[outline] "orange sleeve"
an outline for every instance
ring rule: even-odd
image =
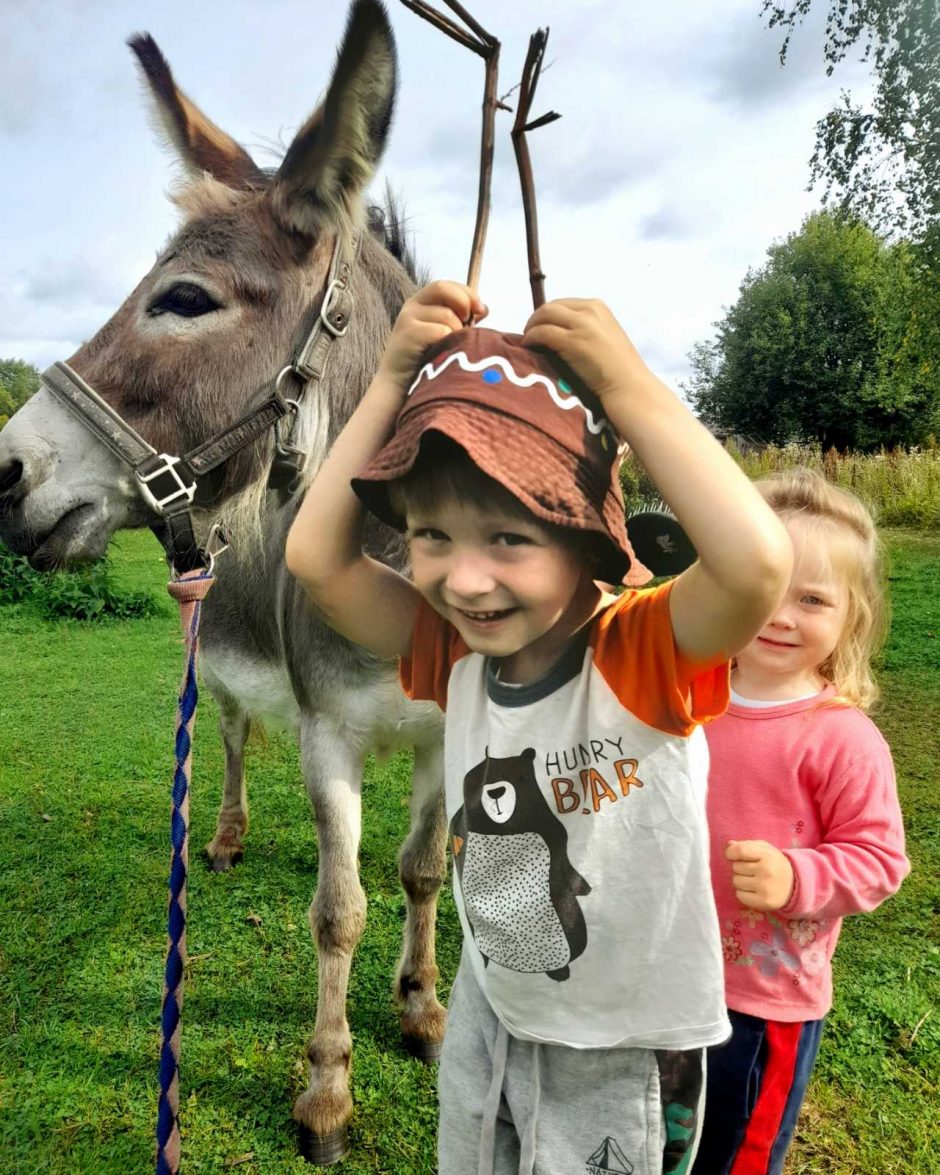
[[[646,724],[665,733],[687,736],[699,725],[709,722],[723,713],[729,703],[730,669],[728,662],[715,667],[698,666],[683,656],[675,647],[669,610],[669,594],[673,580],[656,588],[642,591],[625,591],[600,618],[595,630],[593,663],[623,706]]]
[[[415,621],[410,652],[399,660],[399,679],[406,696],[414,700],[434,700],[442,710],[446,710],[448,683],[453,665],[469,651],[454,627],[441,617],[425,600],[421,599]]]

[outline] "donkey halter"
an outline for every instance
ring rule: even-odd
[[[300,402],[309,389],[324,378],[333,342],[346,334],[355,304],[349,285],[359,248],[359,237],[349,242],[337,236],[327,282],[317,316],[295,358],[279,372],[270,395],[223,430],[181,456],[160,453],[134,430],[94,389],[65,362],[56,362],[41,375],[42,384],[133,473],[139,494],[159,520],[150,526],[164,548],[174,575],[209,567],[227,543],[218,526],[213,527],[205,548],[197,545],[191,512],[200,479],[273,427],[275,431],[275,454],[267,484],[286,500],[297,488],[307,454],[293,442]],[[299,388],[294,399],[285,397],[282,388],[286,380],[293,380]]]

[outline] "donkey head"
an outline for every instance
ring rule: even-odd
[[[174,198],[183,215],[181,225],[151,269],[111,319],[68,362],[125,421],[160,452],[183,454],[231,424],[268,394],[279,371],[289,363],[318,312],[336,239],[360,233],[363,218],[362,191],[372,176],[389,131],[396,84],[396,50],[385,12],[378,0],[355,0],[325,100],[297,133],[276,173],[263,172],[240,145],[213,123],[177,88],[167,63],[149,35],[130,40],[161,121],[190,178]],[[98,558],[115,529],[152,522],[129,471],[48,390],[39,390],[0,434],[0,538],[39,568]],[[366,231],[351,286],[356,311],[346,338],[333,346],[328,377],[303,407],[298,430],[314,467],[367,385],[391,321],[411,288],[410,278],[389,252]],[[261,502],[273,450],[273,438],[266,436],[231,458],[200,492],[208,511],[252,496]]]

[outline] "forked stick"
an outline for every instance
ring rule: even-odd
[[[478,291],[482,260],[490,211],[490,195],[495,137],[495,113],[497,108],[508,109],[497,97],[498,73],[500,42],[480,26],[462,5],[453,0],[445,0],[446,4],[466,25],[469,32],[422,0],[401,0],[404,5],[460,44],[481,56],[485,63],[485,83],[482,113],[481,150],[477,212],[467,280],[467,284],[474,292]]]
[[[544,280],[539,253],[538,226],[535,189],[526,132],[547,125],[561,117],[557,112],[552,111],[533,120],[528,121],[543,62],[549,32],[546,28],[537,30],[531,37],[520,84],[516,115],[511,135],[521,184],[531,291],[534,309],[538,309],[545,301]]]

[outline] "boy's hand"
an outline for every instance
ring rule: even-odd
[[[785,906],[790,898],[794,882],[793,868],[786,855],[770,843],[760,840],[729,841],[725,851],[725,858],[732,863],[732,882],[738,899],[742,905],[761,911],[776,911]]]
[[[487,313],[487,308],[467,286],[447,281],[437,281],[421,289],[404,303],[387,342],[378,373],[404,392],[414,377],[419,360],[427,348],[454,331],[461,329],[468,321],[482,319]]]
[[[598,300],[561,299],[544,304],[532,314],[526,325],[522,340],[526,345],[547,347],[560,356],[591,391],[601,399],[628,384],[638,375],[649,375],[648,368],[606,304]]]

